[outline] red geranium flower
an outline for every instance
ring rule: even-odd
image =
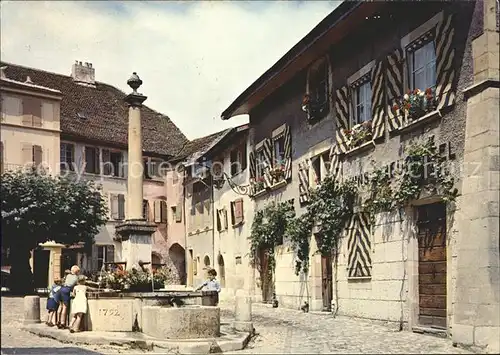
[[[394,104],[393,109],[394,111],[399,110],[399,106],[396,104]]]
[[[407,103],[405,107],[406,109],[410,109],[411,108],[411,104],[409,103]]]

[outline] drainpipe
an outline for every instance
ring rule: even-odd
[[[182,186],[183,184],[182,191],[182,216],[184,224],[185,244],[185,258],[186,282],[186,286],[190,286],[188,284],[190,267],[192,267],[192,262],[191,265],[187,265],[190,261],[190,255],[188,245],[187,225],[186,212],[186,188],[184,176],[183,175]],[[191,282],[192,281],[194,287],[194,281],[192,278]],[[185,175],[185,173],[182,174]]]
[[[213,256],[212,254],[213,267],[215,270],[215,229],[214,220],[215,216],[214,212],[215,210],[214,191],[213,178],[211,175],[210,184],[210,193],[212,216],[211,215],[212,227],[212,244]]]

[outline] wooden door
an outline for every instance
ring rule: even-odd
[[[50,286],[48,284],[49,280],[49,273],[50,251],[48,250],[38,249],[34,251],[33,261],[34,263],[33,267],[34,273],[34,284],[35,288],[46,288]]]
[[[273,290],[274,288],[272,271],[269,264],[269,251],[265,249],[261,249],[259,253],[260,265],[260,276],[261,280],[262,300],[264,303],[271,302]]]
[[[323,311],[331,311],[331,306],[333,294],[332,276],[332,260],[330,256],[321,256],[322,274],[322,293],[323,307]]]
[[[427,326],[446,329],[447,325],[447,321],[446,317],[447,311],[447,291],[446,278],[447,274],[446,251],[446,208],[444,204],[433,204],[418,208],[418,222],[419,266],[419,324],[423,326]]]

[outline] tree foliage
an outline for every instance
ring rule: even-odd
[[[0,188],[2,205],[1,210],[2,219],[1,226],[2,247],[10,249],[11,276],[16,279],[15,275],[18,271],[24,278],[30,272],[28,263],[30,251],[34,249],[41,243],[49,241],[65,244],[71,244],[83,242],[90,246],[94,237],[99,232],[99,227],[105,224],[107,219],[107,208],[98,186],[93,181],[74,181],[64,178],[39,173],[35,171],[23,172],[18,171],[2,173]]]
[[[8,172],[3,174],[1,183],[2,243],[8,246],[22,240],[22,244],[32,248],[41,243],[51,240],[59,243],[70,244],[81,242],[92,242],[94,237],[98,232],[100,226],[105,224],[107,219],[107,207],[98,187],[91,181],[74,181],[67,179],[34,172]]]

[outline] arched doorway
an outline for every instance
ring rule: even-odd
[[[218,258],[218,262],[219,272],[218,270],[220,285],[221,283],[221,287],[225,287],[225,266],[223,257],[220,253],[219,255]]]
[[[207,255],[205,255],[204,260],[204,265],[205,269],[211,268],[210,267],[210,257]]]
[[[177,243],[174,243],[169,249],[169,256],[176,270],[179,277],[179,282],[184,285],[186,284],[186,264],[185,259],[186,257],[185,253],[185,249]]]

